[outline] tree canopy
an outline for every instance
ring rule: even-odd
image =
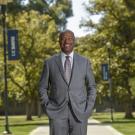
[[[19,44],[20,56],[20,60],[14,64],[13,64],[8,61],[8,87],[9,97],[12,100],[16,100],[17,102],[21,102],[26,103],[26,112],[28,120],[32,119],[32,111],[34,103],[38,101],[38,87],[39,83],[40,75],[43,65],[45,59],[51,56],[55,53],[59,51],[58,38],[59,31],[65,28],[67,17],[72,15],[71,1],[63,0],[56,1],[50,0],[51,1],[35,0],[29,0],[29,2],[24,4],[24,1],[16,0],[7,6],[8,10],[7,15],[7,19],[6,21],[8,29],[17,29],[19,32]],[[0,72],[0,78],[3,79],[3,56],[1,53],[1,57]],[[3,52],[2,34],[1,32],[0,39],[0,52]],[[0,81],[0,92],[2,93],[3,89],[3,85],[4,81]],[[1,30],[1,25],[0,28]]]
[[[99,77],[100,65],[103,63],[107,62],[108,58],[108,51],[109,51],[111,59],[111,65],[110,70],[112,78],[113,86],[112,97],[113,95],[113,101],[122,102],[120,103],[124,105],[125,111],[125,117],[128,118],[134,117],[132,115],[132,104],[135,98],[133,85],[131,85],[131,79],[135,77],[135,57],[134,59],[135,53],[135,43],[134,45],[135,39],[135,30],[134,32],[135,26],[135,12],[133,7],[135,6],[135,2],[132,0],[131,1],[125,0],[109,0],[111,1],[105,0],[90,0],[88,5],[86,7],[87,10],[90,15],[101,15],[101,19],[98,23],[94,23],[91,19],[87,21],[82,25],[89,28],[94,29],[94,30],[93,34],[88,36],[86,42],[87,47],[91,48],[90,52],[84,51],[85,55],[87,52],[88,54],[92,53],[94,57],[94,65],[96,69],[96,73],[98,78],[98,83],[99,89],[98,94],[101,95],[101,99],[104,94],[107,89],[106,84],[103,83],[101,78]],[[108,45],[109,43],[109,47],[108,49]]]

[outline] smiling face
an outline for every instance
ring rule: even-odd
[[[69,30],[66,31],[61,33],[59,39],[60,43],[60,47],[63,52],[68,55],[69,54],[73,51],[75,36],[74,38],[74,33],[71,31],[67,31]]]

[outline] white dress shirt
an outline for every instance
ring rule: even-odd
[[[73,56],[74,52],[72,52],[68,55],[63,52],[61,52],[61,57],[63,68],[64,70],[64,65],[66,58],[66,56],[70,56],[69,57],[71,64],[71,68],[72,70],[73,62]]]

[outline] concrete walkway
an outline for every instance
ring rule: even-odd
[[[102,124],[99,122],[93,119],[90,119],[88,122],[88,126],[87,135],[124,135],[122,134],[113,128],[108,124]],[[41,126],[33,130],[30,134],[31,135],[49,135],[49,127],[47,126]]]

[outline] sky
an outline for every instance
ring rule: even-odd
[[[67,25],[67,29],[69,29],[73,31],[76,37],[86,36],[85,35],[87,34],[93,32],[83,27],[81,28],[79,27],[80,23],[80,22],[82,19],[87,20],[89,18],[91,18],[94,22],[98,22],[100,18],[100,16],[94,15],[96,16],[91,16],[86,12],[84,4],[85,2],[85,4],[88,3],[89,0],[72,0],[73,16],[68,19]],[[24,1],[27,2],[27,1],[28,0]]]
[[[77,38],[78,37],[84,36],[89,33],[91,33],[91,31],[83,27],[81,29],[79,26],[81,19],[83,19],[88,20],[86,19],[91,18],[94,22],[98,22],[98,21],[100,17],[101,16],[92,16],[88,15],[88,14],[85,9],[84,3],[86,3],[89,1],[87,0],[72,0],[73,12],[73,17],[71,17],[68,19],[67,28],[68,29],[72,30]]]

